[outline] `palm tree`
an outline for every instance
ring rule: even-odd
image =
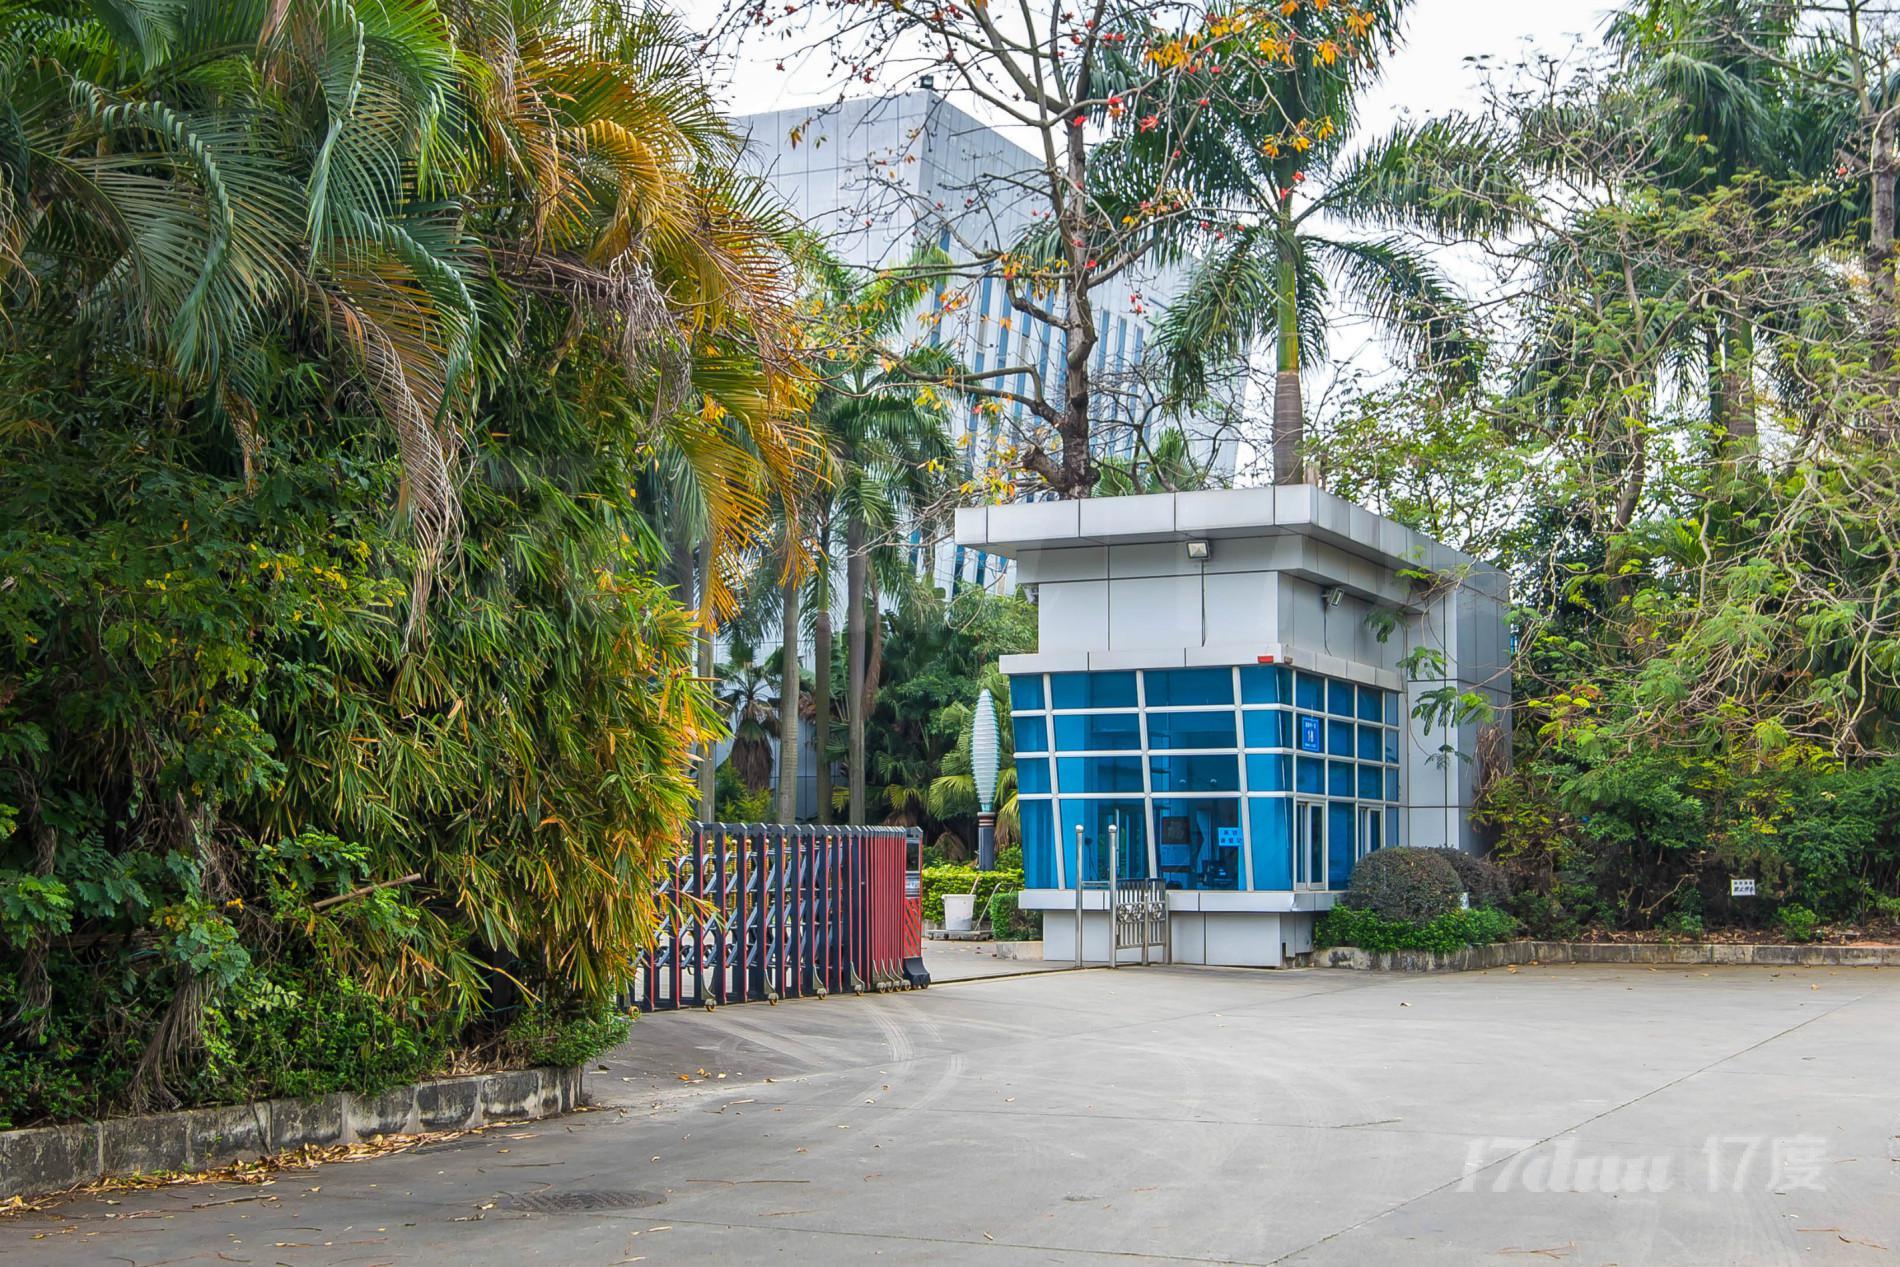
[[[1201,256],[1162,324],[1160,347],[1171,366],[1173,397],[1190,403],[1207,392],[1208,365],[1245,356],[1259,340],[1270,339],[1275,351],[1272,440],[1275,481],[1299,482],[1304,429],[1301,370],[1325,355],[1326,303],[1334,286],[1433,373],[1452,380],[1469,377],[1478,348],[1466,307],[1430,256],[1397,236],[1401,227],[1464,236],[1510,224],[1515,186],[1488,133],[1458,119],[1401,127],[1353,152],[1347,149],[1356,97],[1377,70],[1372,55],[1392,47],[1399,3],[1367,6],[1379,19],[1365,57],[1330,63],[1289,48],[1283,64],[1234,63],[1242,82],[1228,86],[1236,98],[1263,102],[1259,110],[1222,112],[1199,118],[1174,158],[1194,203],[1228,210],[1208,213],[1197,235]],[[1194,104],[1142,100],[1135,111],[1190,112]],[[1292,26],[1322,22],[1315,6],[1302,6],[1285,19]]]
[[[1640,0],[1609,18],[1605,39],[1623,62],[1631,98],[1646,107],[1638,118],[1642,142],[1655,152],[1658,166],[1651,179],[1663,187],[1688,195],[1704,194],[1727,185],[1746,172],[1783,174],[1804,151],[1814,151],[1814,140],[1788,134],[1779,106],[1786,79],[1781,71],[1794,31],[1795,7],[1769,0]],[[1728,451],[1753,452],[1757,429],[1754,393],[1755,314],[1736,307],[1711,311],[1702,331],[1710,421]],[[1835,148],[1829,144],[1820,159],[1831,163]]]
[[[338,362],[336,392],[361,392],[397,438],[406,477],[401,506],[417,546],[410,633],[423,632],[427,596],[457,536],[470,421],[509,357],[510,314],[534,301],[571,312],[576,332],[621,353],[623,398],[702,479],[715,555],[723,562],[765,527],[765,486],[799,482],[810,450],[787,405],[797,374],[785,352],[796,338],[779,235],[756,184],[733,175],[740,146],[704,87],[684,28],[656,14],[597,7],[581,18],[561,0],[390,3],[361,9],[306,0],[234,0],[216,5],[124,0],[106,18],[10,13],[0,72],[9,108],[0,114],[0,280],[9,342],[61,346],[76,366],[118,357],[145,367],[158,393],[222,420],[250,474],[268,421],[257,409],[288,345],[323,345]],[[713,568],[702,605],[714,611],[731,599]]]
[[[953,379],[957,365],[943,349],[923,346],[896,351],[888,347],[929,286],[922,272],[945,261],[935,247],[922,249],[902,271],[865,280],[816,252],[813,270],[830,339],[811,422],[823,449],[824,505],[815,513],[818,567],[815,584],[821,599],[829,593],[832,533],[840,533],[845,569],[847,772],[847,822],[863,823],[867,814],[864,728],[876,691],[878,654],[878,579],[881,571],[888,581],[904,569],[901,537],[947,488],[953,445],[947,429],[947,398],[929,384]],[[819,751],[823,762],[829,736],[830,604],[822,600],[815,607]],[[821,814],[829,780],[821,770]]]
[[[796,701],[790,709],[784,709],[771,675],[747,656],[720,667],[717,697],[731,731],[732,744],[728,758],[750,794],[769,786],[773,776],[773,744],[783,713],[797,714]]]
[[[1141,451],[1124,457],[1106,457],[1099,460],[1100,471],[1095,491],[1098,497],[1197,490],[1206,486],[1211,463],[1197,460],[1187,436],[1179,428],[1170,428],[1161,432],[1152,445],[1144,443]]]

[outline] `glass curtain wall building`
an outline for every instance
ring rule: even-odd
[[[736,124],[746,139],[748,164],[842,263],[862,277],[905,265],[918,245],[932,242],[964,267],[965,277],[934,288],[892,340],[893,347],[922,342],[945,348],[977,374],[1021,367],[994,384],[1018,393],[1060,400],[1068,352],[1066,331],[1012,306],[1001,270],[968,277],[974,255],[1012,244],[1037,228],[1040,159],[928,86],[913,91],[744,116]],[[1135,423],[1153,413],[1154,389],[1139,370],[1150,341],[1150,327],[1180,288],[1184,269],[1157,259],[1122,273],[1093,291],[1099,334],[1091,366],[1100,402],[1093,429],[1100,456],[1128,456],[1137,445]],[[992,466],[1008,466],[998,449],[1019,444],[1037,424],[1019,400],[996,412],[966,401],[951,420],[971,479]],[[947,593],[967,584],[1006,591],[1012,586],[1007,557],[917,532],[912,541],[913,563]],[[1203,417],[1183,419],[1184,428],[1217,479],[1232,476],[1236,455],[1235,440]]]
[[[1076,879],[1105,880],[1110,823],[1118,843],[1118,876],[1162,879],[1169,889],[1247,891],[1343,889],[1358,858],[1385,845],[1400,843],[1400,698],[1396,692],[1274,665],[1018,675],[1012,678],[1013,734],[1027,886],[1067,889]]]

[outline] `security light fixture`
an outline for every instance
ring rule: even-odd
[[[1186,553],[1189,560],[1200,562],[1206,562],[1210,556],[1210,543],[1205,540],[1188,540],[1186,544]]]
[[[1337,607],[1345,596],[1342,587],[1334,586],[1326,588],[1323,592],[1324,603],[1329,607]]]

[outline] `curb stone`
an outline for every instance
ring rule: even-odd
[[[1728,965],[1856,967],[1900,967],[1900,947],[1771,945],[1723,943],[1601,943],[1513,941],[1446,952],[1416,951],[1371,952],[1355,947],[1333,947],[1315,952],[1315,963],[1322,967],[1364,971],[1441,972],[1482,970],[1526,964]]]
[[[0,1200],[53,1193],[115,1175],[212,1169],[241,1159],[313,1145],[361,1142],[385,1135],[467,1129],[492,1122],[537,1119],[564,1113],[585,1102],[580,1066],[539,1068],[436,1079],[365,1097],[343,1094],[306,1098],[285,1098],[21,1130],[0,1131]]]

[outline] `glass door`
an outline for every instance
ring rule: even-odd
[[[1326,803],[1319,800],[1301,800],[1296,802],[1294,842],[1294,879],[1296,889],[1324,889],[1326,885]]]
[[[1358,812],[1358,838],[1356,844],[1356,858],[1362,858],[1384,846],[1384,810],[1382,806],[1370,805],[1360,805]]]

